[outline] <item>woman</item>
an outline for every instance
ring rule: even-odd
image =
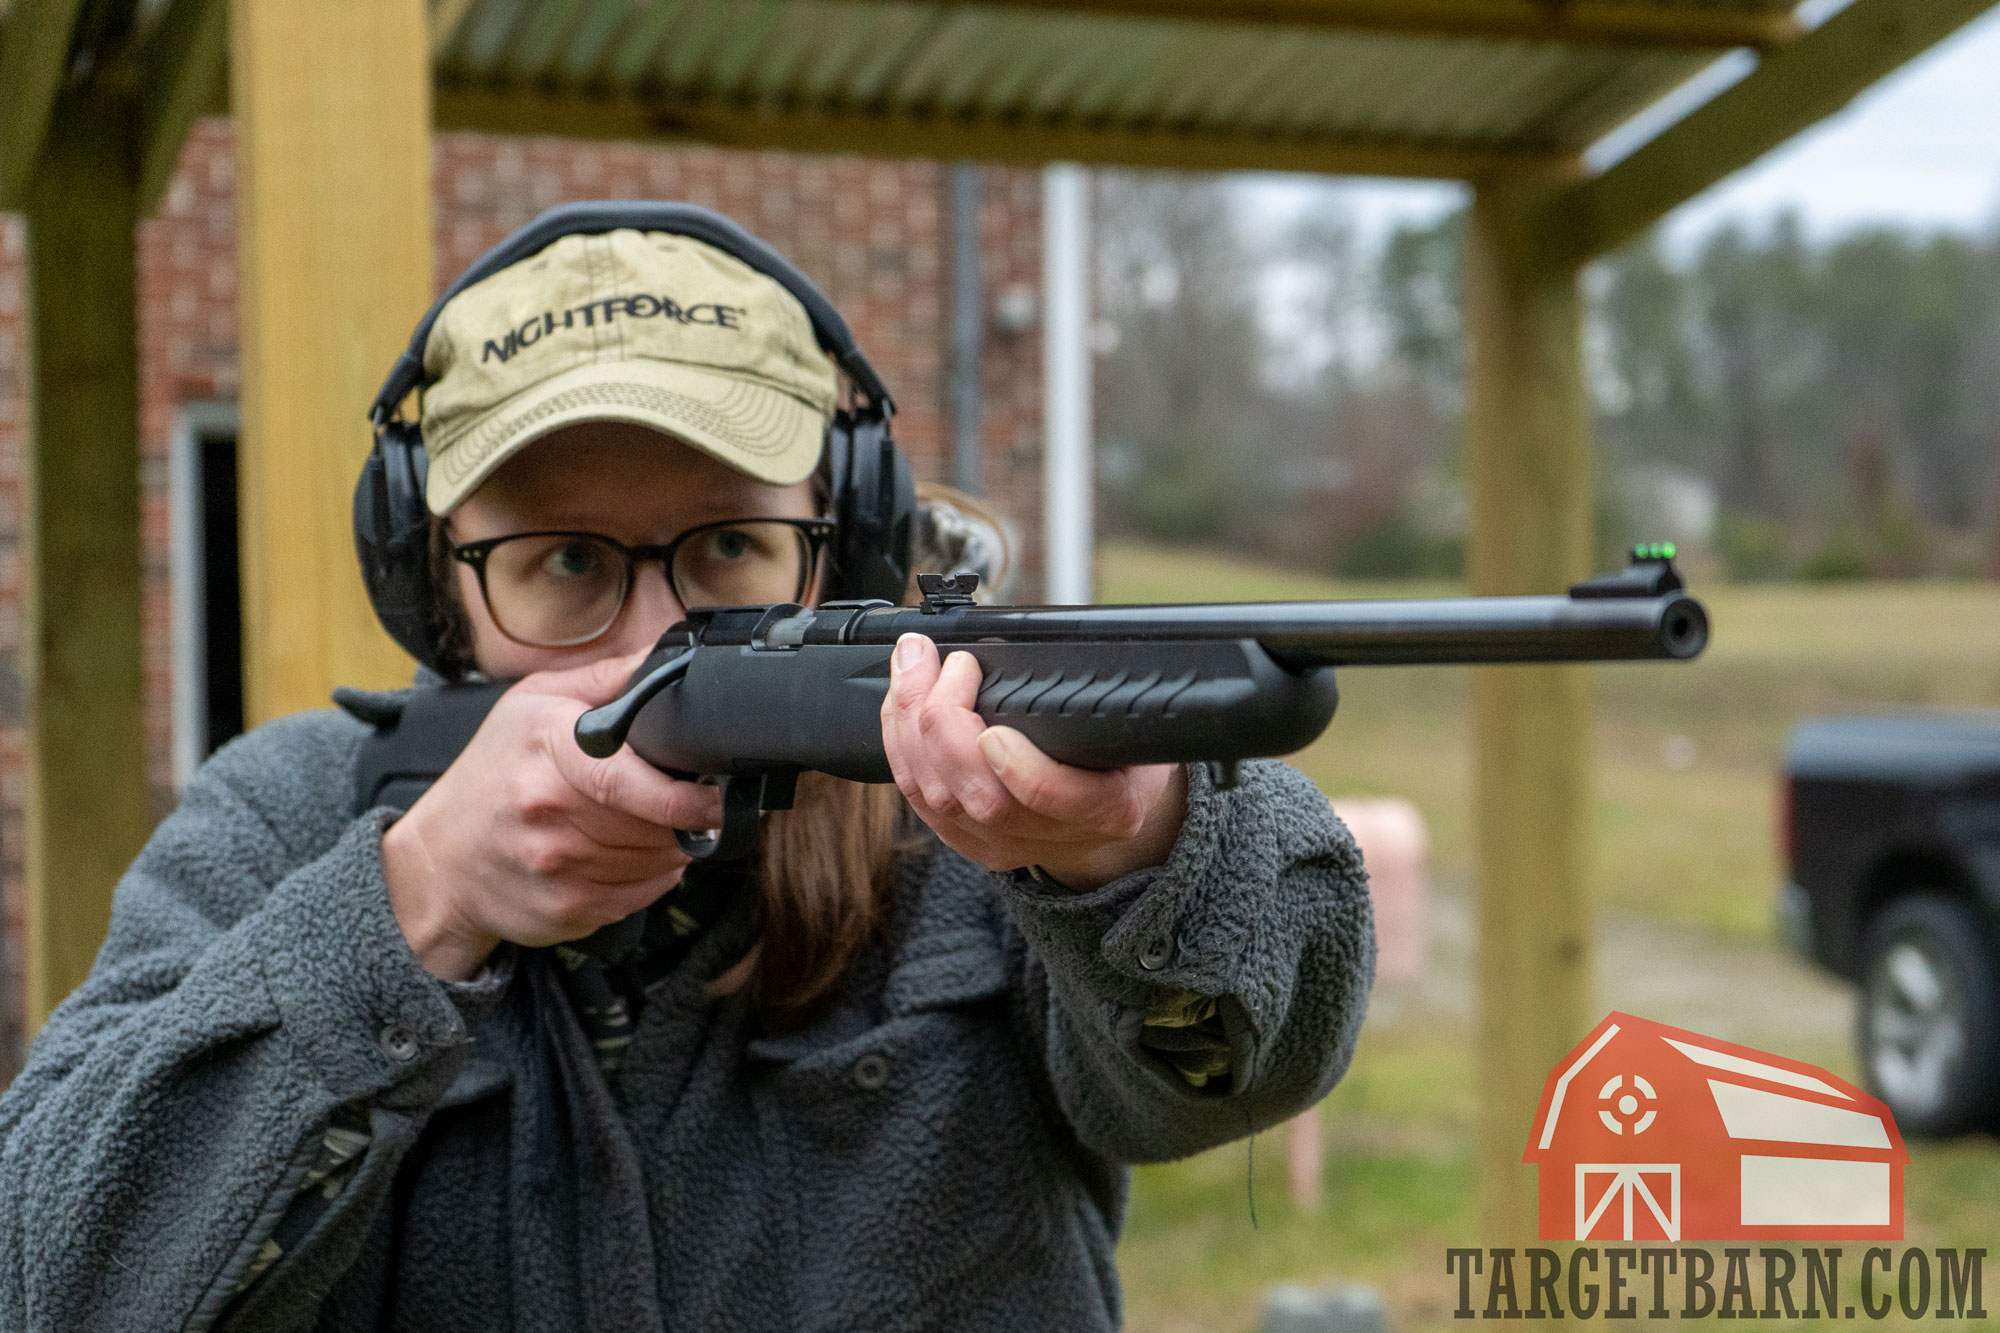
[[[797,809],[770,817],[748,869],[689,872],[673,832],[719,822],[716,791],[657,772],[629,753],[592,761],[572,743],[575,718],[613,695],[654,639],[691,604],[811,599],[827,579],[824,443],[836,381],[801,302],[760,268],[687,234],[618,230],[563,238],[452,295],[424,342],[423,430],[446,670],[515,679],[460,756],[408,810],[352,808],[366,722],[337,710],[285,718],[237,740],[203,767],[119,887],[110,934],[89,979],[54,1015],[0,1106],[0,1327],[29,1329],[1114,1328],[1120,1315],[1113,1258],[1130,1162],[1180,1157],[1279,1121],[1322,1096],[1347,1064],[1372,972],[1373,945],[1358,855],[1309,782],[1278,763],[1252,764],[1229,792],[1174,766],[1094,773],[1063,766],[972,712],[977,666],[914,635],[898,646],[882,727],[896,788],[804,781]],[[350,696],[360,718],[392,718],[400,697]]]

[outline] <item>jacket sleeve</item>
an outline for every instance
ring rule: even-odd
[[[379,858],[383,811],[351,819],[346,805],[359,726],[329,713],[277,721],[232,744],[202,769],[116,889],[110,933],[86,982],[55,1011],[0,1105],[0,1320],[4,1329],[206,1329],[241,1311],[250,1280],[291,1293],[284,1304],[304,1320],[359,1249],[398,1161],[461,1063],[470,1020],[498,994],[496,984],[448,986],[422,970],[391,913]],[[301,1200],[318,1198],[307,1234],[279,1235]]]
[[[1083,894],[1021,872],[997,878],[1026,946],[1021,959],[1020,1020],[1046,1062],[1052,1094],[1085,1147],[1114,1160],[1141,1162],[1179,1158],[1279,1123],[1322,1098],[1348,1066],[1373,980],[1375,946],[1365,873],[1354,842],[1311,782],[1287,765],[1264,760],[1244,765],[1239,787],[1218,791],[1202,766],[1190,766],[1187,819],[1168,861]]]

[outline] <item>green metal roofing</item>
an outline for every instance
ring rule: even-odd
[[[1991,0],[1678,0],[564,0],[424,0],[431,21],[437,128],[625,139],[675,139],[806,152],[1447,177],[1546,185],[1533,225],[1567,255],[1599,254],[1820,118],[1997,3]],[[187,122],[219,106],[229,0],[0,0],[0,202],[18,196],[59,86],[108,76],[137,88],[145,198],[164,186]],[[1690,109],[1661,101],[1724,57],[1749,74]]]
[[[436,62],[442,110],[462,96],[530,98],[546,110],[599,106],[668,129],[684,116],[734,124],[753,138],[760,120],[780,139],[784,122],[819,122],[1032,136],[1041,132],[1126,135],[1149,147],[1133,155],[1167,162],[1176,142],[1373,149],[1391,164],[1396,148],[1411,148],[1412,174],[1452,174],[1453,154],[1562,162],[1701,69],[1719,53],[1708,43],[1647,44],[1643,40],[1496,36],[1480,32],[1482,5],[1496,15],[1522,7],[1507,0],[1465,0],[1429,7],[1464,32],[1447,36],[1387,30],[1360,5],[1327,3],[1318,22],[1273,21],[1285,5],[1209,6],[1221,18],[1196,20],[1128,12],[1144,5],[996,6],[828,0],[435,0]],[[1602,15],[1786,18],[1791,0],[1607,0],[1587,6]],[[1354,31],[1337,21],[1344,10],[1359,14]]]

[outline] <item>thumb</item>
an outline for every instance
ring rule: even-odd
[[[603,658],[577,667],[535,673],[521,682],[524,688],[533,692],[573,699],[593,708],[616,698],[651,650],[643,649],[632,653]]]

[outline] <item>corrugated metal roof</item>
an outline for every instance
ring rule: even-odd
[[[596,109],[616,109],[614,125],[737,124],[748,137],[782,142],[787,122],[848,126],[864,139],[869,126],[967,134],[974,156],[1001,134],[1121,135],[1142,154],[1171,159],[1176,144],[1372,145],[1386,159],[1408,144],[1418,174],[1449,166],[1454,153],[1564,161],[1701,68],[1718,54],[1695,43],[1505,37],[1479,31],[1522,0],[1425,0],[1414,8],[1460,18],[1453,36],[1390,31],[1350,0],[1357,31],[1331,21],[1279,23],[1272,12],[1306,10],[1305,0],[1255,5],[1260,21],[1192,19],[1040,8],[1030,4],[906,3],[881,0],[433,0],[441,107],[464,93],[487,109],[508,98],[524,99],[572,131]],[[1614,26],[1623,10],[1656,25],[1673,16],[1787,16],[1791,0],[1592,0],[1584,6]],[[1127,0],[1097,10],[1146,9]]]

